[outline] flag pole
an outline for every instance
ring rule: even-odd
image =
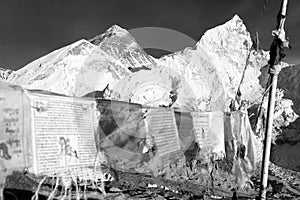
[[[272,133],[275,102],[277,83],[278,74],[280,71],[280,66],[275,63],[279,52],[279,61],[285,56],[283,53],[283,47],[289,47],[288,41],[286,40],[285,35],[284,26],[286,15],[287,6],[288,0],[282,0],[281,7],[277,16],[277,23],[276,30],[272,31],[274,38],[270,48],[269,70],[270,76],[270,80],[271,88],[270,86],[268,105],[267,118],[266,131],[265,133],[264,148],[261,175],[260,192],[259,196],[261,200],[266,199],[268,176],[269,163],[271,146]]]

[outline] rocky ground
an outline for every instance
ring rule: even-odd
[[[145,174],[125,172],[114,172],[115,181],[105,183],[106,196],[103,195],[99,186],[86,183],[86,190],[83,184],[79,188],[78,198],[83,199],[159,199],[253,199],[258,197],[260,174],[259,170],[252,176],[253,186],[242,190],[234,190],[234,178],[221,170],[217,169],[217,163],[213,166],[201,167],[197,167],[192,170],[187,167],[169,171],[156,177],[150,174]],[[269,176],[268,199],[300,199],[300,173],[282,168],[271,163]],[[28,174],[24,174],[16,171],[13,175],[7,178],[6,188],[4,192],[5,199],[31,199],[38,186],[38,182],[42,179]],[[50,178],[42,186],[39,191],[40,199],[46,199],[54,189],[55,182],[55,178]],[[64,199],[62,186],[60,186],[55,193],[54,199]],[[67,195],[65,199],[76,199],[76,191],[73,185],[71,196]]]

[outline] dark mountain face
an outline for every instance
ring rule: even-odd
[[[155,59],[146,53],[142,47],[138,44],[133,36],[126,30],[116,25],[114,25],[108,29],[105,33],[98,35],[93,38],[89,40],[92,44],[96,45],[105,52],[118,60],[128,68],[134,68],[147,67],[152,68],[157,65]]]
[[[9,76],[10,76],[13,71],[9,69],[5,69],[0,67],[0,80],[7,80]]]

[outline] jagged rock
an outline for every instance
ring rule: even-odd
[[[5,69],[0,67],[0,82],[1,80],[6,81],[8,78],[13,72],[13,71],[9,69]]]
[[[9,77],[8,81],[12,83],[21,85],[28,89],[39,89],[71,96],[81,96],[96,90],[102,91],[109,83],[109,89],[119,80],[123,77],[131,73],[123,64],[100,49],[96,46],[85,40],[80,40],[76,42],[60,49],[54,51],[32,62],[15,72],[14,76]]]
[[[299,73],[299,69],[295,66],[290,66],[286,63],[282,62],[278,64],[282,67],[282,69],[278,76],[278,83],[277,87],[275,108],[272,139],[273,146],[271,156],[271,161],[281,166],[299,171],[299,156],[295,152],[300,150],[298,143],[300,140],[299,129],[300,131],[299,106],[299,97],[297,87],[298,89],[298,79],[296,78]],[[263,125],[263,120],[266,120],[266,114],[268,98],[268,95],[266,95],[262,104],[264,115],[260,115],[258,118],[258,126],[256,126],[256,133],[260,133],[259,136],[261,141],[265,130],[262,125]],[[261,73],[260,77],[259,77],[262,87],[266,88],[268,79],[268,66],[265,66],[260,69]],[[262,145],[261,143],[256,143],[259,150]],[[255,115],[251,118],[256,121],[258,115]],[[266,55],[265,59],[269,57]],[[286,162],[288,158],[289,162]]]
[[[280,137],[281,131],[282,133],[281,129],[284,127],[287,127],[290,123],[294,122],[299,116],[295,113],[293,109],[292,110],[293,102],[289,99],[283,99],[284,93],[282,89],[277,89],[276,94],[274,113],[273,127],[274,129],[272,137],[272,141],[275,145],[277,137]],[[268,96],[266,96],[263,101],[261,105],[261,110],[262,114],[258,119],[258,124],[256,124],[256,133],[260,132],[260,135],[263,135],[265,132],[265,126],[264,126],[267,114],[268,100]]]
[[[113,26],[109,28],[106,32],[95,37],[89,40],[92,44],[96,45],[101,49],[119,61],[128,68],[131,69],[147,67],[151,68],[156,65],[155,58],[147,54],[143,49],[136,41],[132,35],[126,30],[117,25],[113,25]]]
[[[299,65],[293,65],[282,69],[278,76],[278,87],[282,89],[285,97],[291,99],[290,103],[286,102],[285,104],[287,108],[283,109],[283,113],[279,118],[275,119],[275,126],[278,119],[281,119],[281,125],[287,121],[293,122],[290,124],[284,124],[287,126],[281,126],[280,132],[278,133],[275,141],[276,143],[272,149],[272,155],[271,160],[278,165],[287,168],[298,171],[300,170],[300,157],[298,153],[300,150],[300,120],[298,116],[300,115],[300,109],[299,102],[300,104],[299,85],[299,73],[300,75]],[[298,118],[293,118],[296,114]]]

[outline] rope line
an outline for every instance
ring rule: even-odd
[[[249,62],[251,51],[251,47],[248,52],[248,54],[246,60],[245,66],[243,71],[241,79],[239,84],[238,87],[235,98],[236,100],[237,96],[241,94],[240,89],[241,86],[243,82],[245,74],[245,72],[247,68]]]
[[[268,85],[268,86],[263,93],[250,104],[247,108],[248,109],[249,108],[258,102],[259,99],[262,98],[261,102],[261,106],[263,102],[265,96],[269,91],[274,82],[274,80],[272,83]],[[268,83],[270,79],[270,75],[269,78]]]
[[[262,19],[264,15],[265,11],[266,8],[270,0],[265,0],[263,6],[263,7],[260,14],[258,19],[257,22],[256,26],[254,30],[255,30],[255,40],[256,48],[258,51],[259,47],[259,40],[258,35],[259,37],[258,31],[259,33],[258,29],[260,28]]]
[[[265,12],[265,10],[270,0],[265,0],[263,6],[262,10],[258,19],[258,21],[256,27],[256,32],[260,26],[261,22]]]
[[[245,74],[245,72],[249,63],[250,56],[251,54],[251,49],[253,48],[250,48],[248,52],[248,54],[246,60],[245,66],[243,72],[240,83],[239,82],[238,88],[236,92],[235,100],[236,99],[238,98],[236,97],[241,95],[240,88],[243,82]],[[262,10],[256,26],[256,31],[259,28],[262,17],[264,15],[265,11],[266,8],[270,0],[265,0],[263,5],[263,9]]]

